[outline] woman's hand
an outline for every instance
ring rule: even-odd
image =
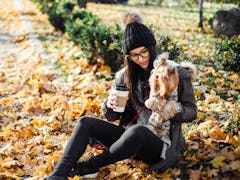
[[[111,90],[108,97],[107,102],[107,104],[106,104],[108,108],[115,109],[117,105],[117,98],[116,91],[115,90]]]

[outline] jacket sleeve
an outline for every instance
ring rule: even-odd
[[[102,108],[102,112],[105,117],[108,121],[114,121],[120,119],[120,117],[121,113],[115,112],[112,110],[114,109],[108,108],[106,104],[107,104],[107,99],[103,104]]]
[[[103,103],[102,110],[103,114],[108,121],[111,121],[120,120],[120,125],[123,125],[130,121],[136,114],[136,112],[134,108],[132,106],[131,98],[129,97],[125,110],[123,113],[114,112],[113,109],[107,107],[107,100]],[[124,67],[123,69],[116,73],[116,75],[115,80],[113,84],[113,88],[117,86],[116,85],[125,83],[124,82],[124,77],[126,69]]]
[[[127,125],[128,122],[132,120],[137,113],[135,109],[132,107],[131,102],[132,101],[128,100],[125,110],[123,113],[114,112],[112,109],[107,107],[106,102],[105,100],[105,103],[104,103],[102,108],[103,112],[104,115],[107,120],[110,121],[120,120],[120,124],[118,124],[122,126]]]
[[[178,92],[179,96],[178,97],[179,101],[181,104],[182,108],[181,112],[178,113],[170,120],[181,123],[193,121],[196,118],[197,114],[197,108],[195,102],[195,98],[193,90],[192,83],[190,78],[182,78],[184,79],[180,79]]]

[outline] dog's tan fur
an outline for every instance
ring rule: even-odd
[[[149,80],[151,92],[150,90],[150,97],[145,102],[145,106],[153,111],[149,121],[148,127],[158,135],[164,136],[169,134],[170,124],[169,119],[171,119],[176,113],[181,111],[181,104],[178,102],[177,97],[178,96],[177,91],[179,81],[178,72],[176,66],[170,65],[172,64],[167,63],[168,59],[168,53],[162,53],[155,62],[153,70]],[[189,69],[192,74],[193,78],[195,71],[194,65],[185,62],[184,66]]]

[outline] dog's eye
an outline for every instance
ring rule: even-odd
[[[160,77],[157,75],[154,77],[157,79]]]

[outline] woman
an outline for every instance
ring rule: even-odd
[[[145,127],[152,112],[144,106],[144,101],[148,98],[150,89],[149,90],[148,79],[153,66],[153,62],[157,55],[155,47],[156,43],[154,35],[145,25],[141,23],[141,17],[134,13],[128,13],[124,16],[125,28],[123,39],[123,49],[126,56],[127,65],[117,73],[113,87],[123,83],[129,90],[129,97],[124,113],[119,113],[114,111],[116,104],[116,95],[113,90],[109,94],[108,98],[104,104],[103,111],[108,121],[114,121],[120,118],[120,125],[118,126],[110,122],[105,121],[92,117],[81,117],[77,123],[63,154],[54,170],[47,180],[67,180],[67,176],[79,175],[83,177],[93,178],[97,176],[99,168],[127,158],[134,157],[139,159],[149,164],[149,169],[160,172],[175,166],[185,147],[184,140],[181,129],[181,123],[191,121],[196,118],[196,108],[190,73],[185,69],[179,66],[177,68],[179,73],[178,100],[182,106],[182,111],[176,114],[171,120],[170,136],[171,140],[171,146],[165,150],[164,143],[161,138]],[[93,138],[102,143],[107,148],[103,153],[83,161],[77,162],[86,150],[90,138]]]

